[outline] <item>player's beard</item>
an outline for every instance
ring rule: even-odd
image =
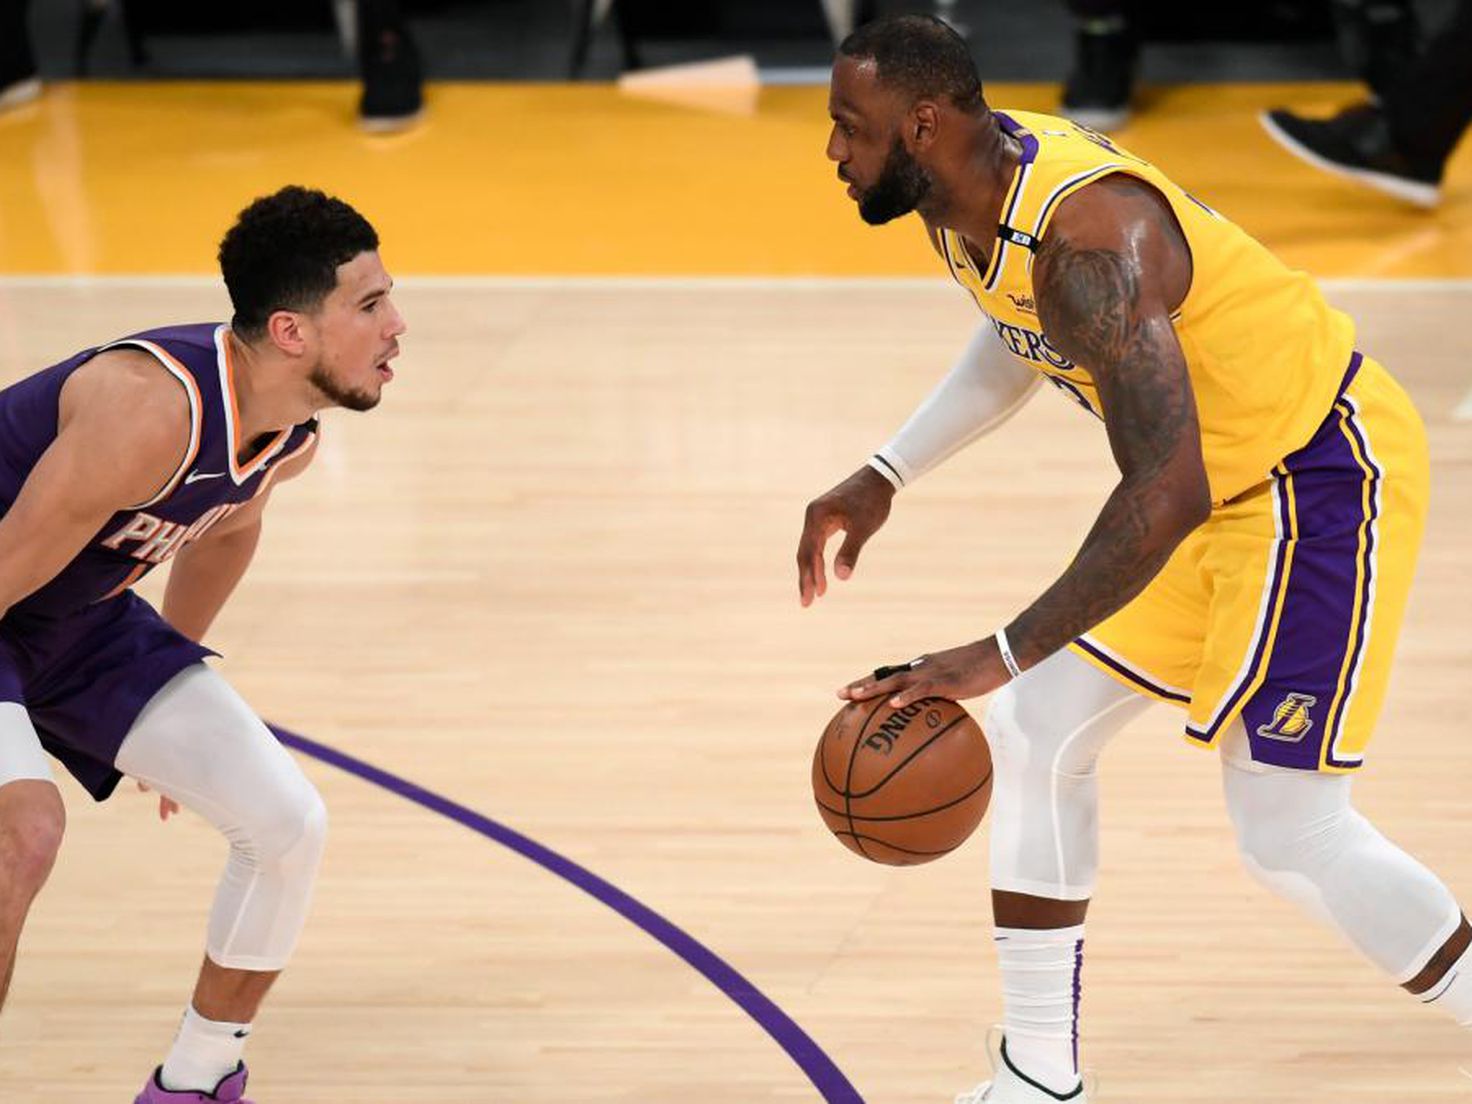
[[[381,390],[375,393],[362,389],[350,389],[334,378],[325,366],[318,364],[309,377],[309,381],[335,406],[358,412],[370,410],[378,404],[381,398]]]
[[[879,177],[873,187],[864,191],[859,198],[859,213],[867,224],[880,225],[912,212],[930,193],[933,183],[928,174],[906,150],[900,137],[896,136]]]

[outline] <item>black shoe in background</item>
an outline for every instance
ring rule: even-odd
[[[1308,120],[1280,108],[1260,115],[1261,123],[1272,138],[1291,153],[1315,167],[1368,186],[1425,209],[1436,206],[1440,198],[1439,188],[1444,165],[1412,160],[1397,149],[1383,112],[1375,105],[1361,103],[1327,120]]]
[[[32,49],[24,4],[0,4],[0,49],[0,110],[20,105],[36,98],[40,92],[40,83],[36,64]]]
[[[1420,55],[1423,45],[1421,24],[1416,10],[1408,0],[1335,0],[1332,6],[1342,53],[1356,74],[1367,83],[1378,98],[1383,98]]]
[[[360,107],[360,122],[366,130],[381,132],[401,129],[414,125],[423,111],[423,75],[417,48],[404,28],[372,29],[359,44],[363,83],[363,92]]]
[[[1073,68],[1066,81],[1062,101],[1062,114],[1091,129],[1106,131],[1117,129],[1127,121],[1134,80],[1138,47],[1133,33],[1126,28],[1103,31],[1082,28],[1077,34]]]

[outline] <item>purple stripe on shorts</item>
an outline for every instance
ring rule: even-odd
[[[1274,603],[1278,588],[1283,585],[1282,571],[1287,552],[1287,538],[1294,536],[1294,556],[1273,651],[1263,684],[1242,707],[1255,759],[1276,764],[1277,758],[1259,759],[1259,747],[1272,741],[1255,733],[1258,726],[1269,727],[1272,715],[1290,691],[1283,691],[1264,706],[1263,702],[1274,694],[1274,674],[1283,664],[1293,668],[1290,661],[1280,658],[1286,649],[1284,639],[1301,637],[1289,604],[1295,590],[1311,593],[1322,588],[1321,584],[1298,579],[1306,551],[1312,566],[1305,573],[1314,577],[1321,568],[1324,549],[1319,535],[1332,512],[1336,495],[1325,472],[1342,471],[1346,457],[1352,462],[1339,429],[1339,414],[1332,409],[1309,443],[1284,459],[1279,469],[1288,481],[1279,494],[1278,521],[1284,539],[1279,542],[1273,573]],[[1261,664],[1272,622],[1270,609],[1253,648],[1253,659],[1245,675],[1214,713],[1216,718],[1208,728],[1186,725],[1187,736],[1207,742],[1214,739],[1226,718],[1232,715]],[[1353,352],[1337,392],[1342,397],[1353,383],[1364,361],[1361,352]],[[1293,645],[1305,656],[1313,653],[1313,643]],[[1265,707],[1268,719],[1247,720],[1249,707],[1257,719]],[[1278,755],[1287,744],[1278,742]]]
[[[1377,534],[1376,525],[1380,514],[1379,486],[1384,474],[1376,463],[1358,420],[1358,408],[1353,399],[1346,396],[1340,403],[1346,410],[1345,427],[1355,440],[1364,466],[1369,469],[1369,488],[1367,517],[1364,524],[1365,542],[1360,562],[1361,584],[1357,607],[1359,616],[1346,675],[1347,680],[1344,691],[1327,723],[1327,743],[1324,760],[1330,765],[1343,768],[1359,766],[1360,760],[1340,760],[1334,754],[1334,747],[1341,730],[1344,713],[1356,685],[1373,610],[1374,572]]]
[[[1255,761],[1296,769],[1318,770],[1327,741],[1330,747],[1342,721],[1342,700],[1331,715],[1347,653],[1351,671],[1365,640],[1364,616],[1353,639],[1350,632],[1356,613],[1368,609],[1371,546],[1360,552],[1360,533],[1375,514],[1373,489],[1369,515],[1364,508],[1365,483],[1368,476],[1345,434],[1352,408],[1342,399],[1310,443],[1285,461],[1293,470],[1299,533],[1276,640],[1263,683],[1242,711]],[[1296,701],[1306,724],[1285,722]]]

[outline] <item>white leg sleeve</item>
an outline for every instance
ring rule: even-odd
[[[1086,900],[1093,894],[1098,867],[1096,759],[1103,746],[1120,728],[1147,708],[1150,702],[1070,652],[1061,651],[1021,675],[992,696],[983,726],[991,746],[995,768],[991,818],[991,882],[994,889],[1059,900]]]
[[[303,927],[325,839],[327,813],[318,793],[280,743],[221,676],[200,664],[177,675],[150,701],[119,748],[117,767],[201,815],[226,836],[231,849],[209,920],[207,950],[212,962],[227,968],[257,971],[277,971],[286,965]]]
[[[0,704],[0,786],[16,781],[27,780],[53,781],[53,777],[48,756],[43,749],[27,710],[20,703],[4,702]]]
[[[1251,762],[1245,733],[1239,721],[1227,735],[1222,754],[1226,802],[1246,868],[1261,882],[1340,931],[1364,955],[1402,984],[1415,977],[1460,925],[1461,910],[1450,892],[1434,874],[1383,836],[1351,804],[1351,776],[1288,770]]]

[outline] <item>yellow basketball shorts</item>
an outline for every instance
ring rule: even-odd
[[[1234,719],[1242,717],[1255,761],[1289,768],[1343,772],[1359,768],[1385,696],[1391,662],[1422,538],[1430,488],[1425,429],[1411,401],[1383,366],[1356,353],[1331,411],[1309,442],[1283,460],[1261,485],[1213,509],[1210,518],[1181,544],[1155,579],[1132,602],[1069,646],[1082,657],[1142,693],[1187,707],[1186,737],[1211,748]]]

